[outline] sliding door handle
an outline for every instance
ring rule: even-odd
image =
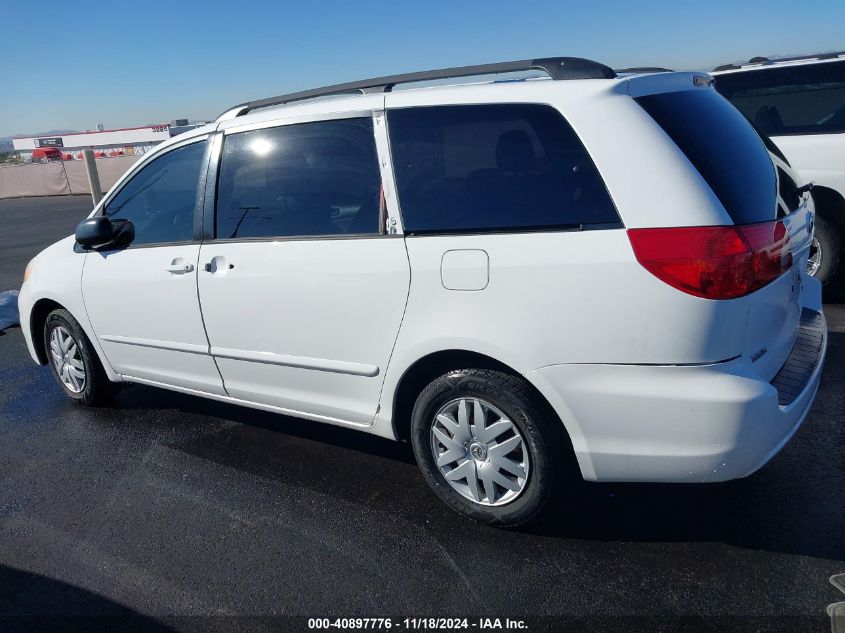
[[[214,256],[209,263],[204,264],[204,270],[213,274],[224,275],[226,272],[235,268],[233,264],[228,263],[225,256]]]

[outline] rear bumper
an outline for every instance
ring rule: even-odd
[[[595,365],[554,365],[528,372],[528,379],[545,395],[567,426],[584,479],[598,481],[715,482],[744,477],[759,469],[789,441],[809,411],[818,388],[827,341],[827,328],[822,313],[813,311],[813,327],[819,338],[814,363],[808,356],[807,339],[798,341],[786,365],[785,381],[767,382],[752,373],[740,359],[709,365],[687,366]]]

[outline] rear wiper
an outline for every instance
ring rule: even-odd
[[[815,186],[813,182],[808,183],[796,188],[794,193],[799,195],[811,191]]]

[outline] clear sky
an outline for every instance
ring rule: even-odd
[[[286,2],[241,0],[108,2],[0,0],[0,136],[62,128],[85,130],[102,123],[108,128],[167,122],[175,118],[213,118],[229,106],[242,101],[317,86],[380,75],[460,65],[559,55],[590,57],[613,66],[657,65],[683,69],[702,69],[759,55],[795,54],[845,49],[845,0],[711,0],[699,2],[643,0],[515,1],[366,0]]]

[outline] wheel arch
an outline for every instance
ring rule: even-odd
[[[831,187],[820,185],[815,185],[812,190],[813,204],[814,202],[816,212],[836,227],[843,236],[845,236],[845,197],[837,190]]]
[[[537,404],[548,419],[555,423],[560,432],[560,439],[563,443],[562,451],[574,464],[576,460],[569,428],[546,397],[529,378],[509,365],[489,355],[464,349],[444,349],[426,354],[407,367],[399,380],[393,393],[391,422],[395,439],[406,442],[410,436],[411,412],[419,394],[432,380],[450,371],[460,369],[488,369],[498,371],[525,380]],[[580,472],[580,466],[576,466]]]
[[[33,347],[40,365],[46,365],[48,361],[47,352],[43,335],[43,331],[48,315],[56,309],[62,309],[67,310],[67,308],[56,301],[48,298],[43,298],[36,301],[31,308],[29,322],[30,333]]]
[[[39,364],[44,365],[48,364],[48,356],[43,334],[43,328],[50,313],[57,309],[66,310],[77,322],[88,339],[107,377],[110,382],[121,382],[121,378],[113,369],[107,359],[86,318],[82,317],[73,309],[58,301],[52,296],[42,296],[33,303],[29,315],[29,330],[33,347]]]

